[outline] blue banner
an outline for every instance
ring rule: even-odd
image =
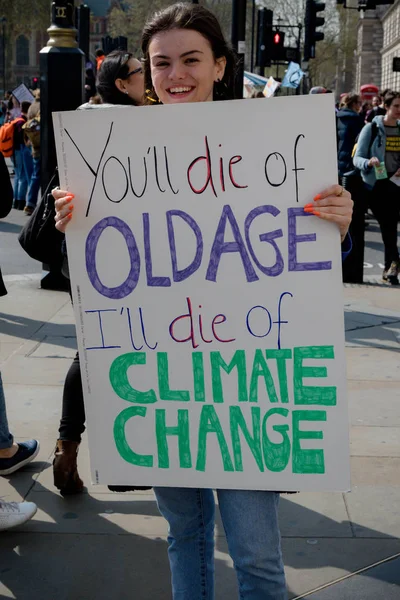
[[[290,62],[284,78],[281,85],[282,87],[297,88],[299,87],[301,80],[304,75],[304,73],[301,68],[300,65],[294,62]]]

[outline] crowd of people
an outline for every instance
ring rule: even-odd
[[[3,155],[11,159],[14,173],[14,193],[13,208],[24,211],[29,217],[33,212],[36,206],[40,189],[40,92],[36,89],[34,102],[24,101],[20,102],[11,92],[7,92],[1,106],[0,148]]]
[[[381,96],[373,98],[373,105],[366,110],[361,98],[358,94],[348,94],[343,97],[341,106],[336,115],[338,144],[338,165],[339,179],[343,186],[351,192],[355,203],[354,217],[351,230],[353,239],[356,243],[364,226],[364,213],[369,207],[379,224],[384,246],[384,269],[382,275],[382,281],[398,286],[400,267],[398,244],[398,226],[400,211],[400,92],[386,89]],[[361,242],[363,245],[363,233],[361,233]]]
[[[234,98],[235,56],[227,43],[217,20],[212,13],[200,5],[177,3],[154,15],[145,26],[142,38],[142,63],[129,52],[115,51],[107,56],[100,54],[95,90],[91,73],[87,73],[87,101],[80,110],[106,110],[111,106],[135,106],[189,102],[222,101]],[[392,179],[400,176],[400,93],[388,92],[376,108],[385,110],[385,114],[378,113],[364,126],[370,115],[361,116],[361,97],[349,93],[337,115],[340,186],[336,182],[316,196],[312,207],[304,210],[336,225],[340,231],[343,257],[348,254],[351,244],[348,233],[352,214],[352,190],[358,189],[351,178],[357,178],[371,194],[371,206],[381,226],[385,247],[385,279],[394,285],[399,272],[399,254],[393,243],[393,211],[390,224],[388,215],[382,216],[384,206],[397,206],[396,233],[400,188]],[[287,596],[278,522],[279,493],[272,491],[225,490],[217,490],[220,511],[237,575],[240,597],[250,600],[286,600]],[[171,571],[174,600],[189,600],[214,597],[214,496],[212,490],[204,489],[155,487],[154,491],[160,512],[169,523],[168,549]],[[53,465],[54,483],[63,495],[83,492],[84,484],[78,472],[77,455],[85,425],[85,414],[79,358],[77,354],[67,375],[64,387],[62,413]],[[13,160],[15,172],[14,207],[29,212],[37,202],[40,163],[40,155],[36,153],[37,143],[29,133],[36,118],[40,137],[40,106],[38,98],[31,106],[23,103],[18,107],[12,98],[13,111],[5,120],[21,120],[21,126],[15,126]],[[36,440],[16,444],[8,430],[3,389],[0,377],[0,475],[10,474],[34,458],[40,446]],[[29,519],[37,508],[31,503],[2,503],[0,507],[0,530]],[[73,193],[55,188],[53,192],[56,211],[55,226],[63,233],[74,216]],[[141,489],[133,485],[110,487],[114,492]],[[64,245],[63,273],[69,277],[67,249]],[[4,160],[0,153],[0,173],[6,179]],[[0,273],[0,294],[6,293]]]

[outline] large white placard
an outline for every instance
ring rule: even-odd
[[[164,106],[98,109],[54,114],[54,120],[61,185],[75,194],[73,218],[68,229],[67,242],[86,406],[92,474],[94,483],[280,490],[349,490],[349,459],[340,238],[337,227],[302,211],[317,193],[337,180],[334,108],[331,95]]]

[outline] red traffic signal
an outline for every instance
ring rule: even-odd
[[[276,32],[274,35],[273,41],[274,39],[274,44],[279,45],[281,41],[281,36],[279,32]]]

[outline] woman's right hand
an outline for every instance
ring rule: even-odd
[[[372,167],[380,165],[380,162],[378,158],[377,157],[373,157],[369,160],[368,165],[371,169]]]
[[[72,214],[74,207],[71,203],[74,197],[72,193],[68,191],[57,189],[52,190],[52,194],[55,200],[55,211],[56,209],[55,222],[56,222],[55,227],[61,232],[65,234],[66,228],[72,217]]]

